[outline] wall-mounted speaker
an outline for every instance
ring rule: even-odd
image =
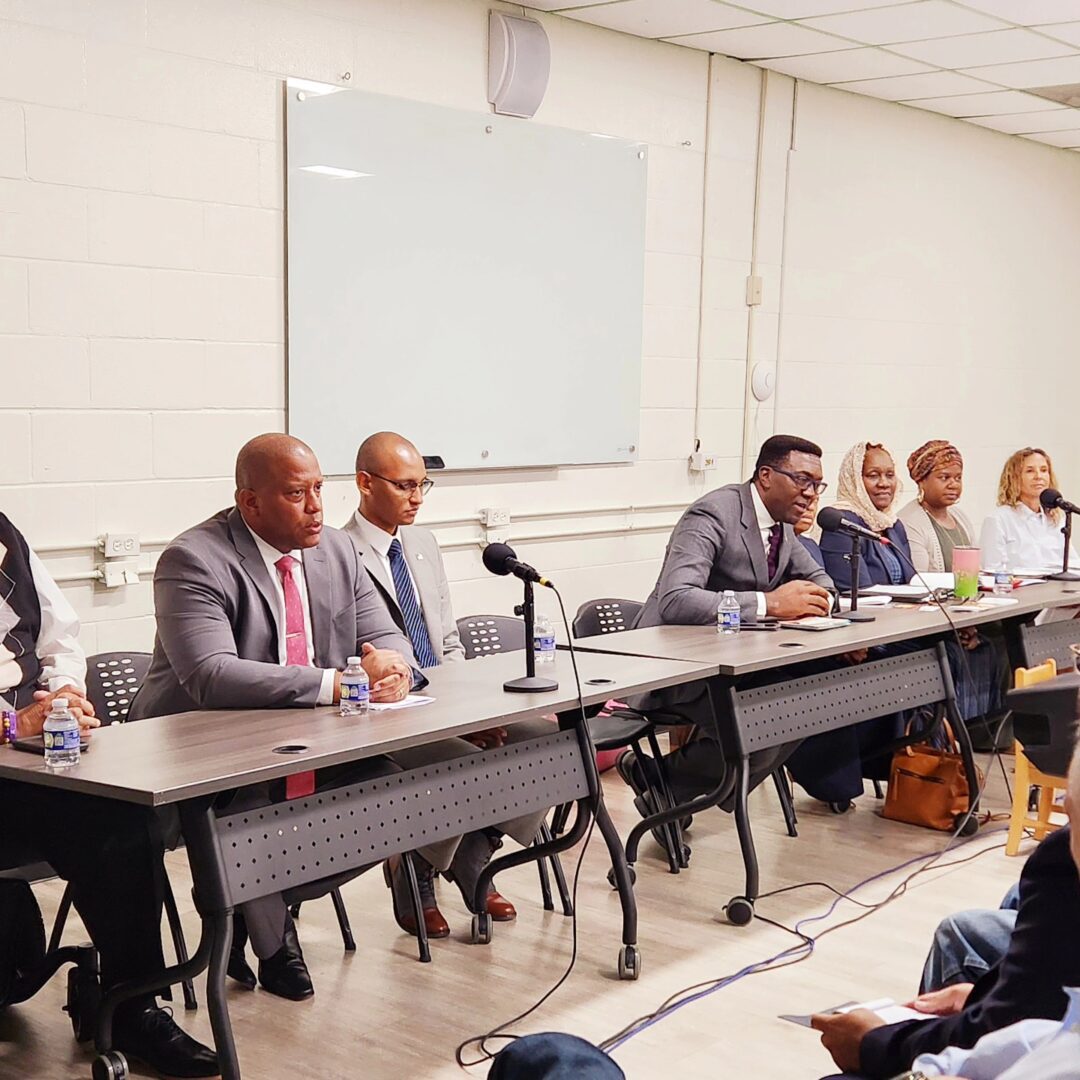
[[[541,104],[549,79],[551,54],[549,40],[542,25],[533,19],[491,11],[489,15],[489,53],[488,98],[496,113],[527,118],[532,117]]]

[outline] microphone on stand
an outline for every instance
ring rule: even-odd
[[[1048,488],[1040,492],[1040,503],[1044,510],[1048,512],[1059,509],[1063,511],[1065,516],[1065,524],[1061,531],[1064,537],[1063,567],[1062,572],[1051,576],[1048,580],[1065,581],[1080,581],[1080,573],[1070,571],[1069,564],[1072,530],[1072,515],[1080,512],[1080,507],[1064,499],[1059,490]]]
[[[535,568],[517,559],[516,553],[508,544],[495,543],[485,546],[482,555],[482,560],[486,569],[499,576],[514,575],[524,582],[524,596],[522,604],[515,606],[514,613],[524,618],[526,673],[524,677],[503,682],[504,690],[509,692],[528,693],[550,692],[559,689],[557,680],[536,675],[535,664],[534,637],[535,615],[533,587],[534,583],[555,589],[553,583],[539,574]]]
[[[843,616],[853,622],[864,622],[875,621],[875,616],[858,610],[858,597],[860,574],[861,550],[863,541],[867,540],[889,544],[888,539],[861,524],[846,517],[843,511],[835,507],[824,507],[818,512],[817,523],[824,531],[841,533],[851,538],[851,552],[850,559],[852,584],[850,591],[851,609]]]

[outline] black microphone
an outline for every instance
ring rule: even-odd
[[[844,516],[844,512],[835,507],[824,507],[819,512],[817,519],[818,524],[824,531],[839,532],[888,545],[892,543],[884,536]]]
[[[1059,509],[1071,514],[1080,514],[1080,507],[1064,499],[1058,490],[1051,488],[1047,488],[1040,493],[1040,502],[1044,510],[1049,511]]]
[[[540,575],[535,568],[517,559],[515,551],[508,545],[503,543],[492,543],[483,548],[482,559],[485,567],[494,574],[503,576],[512,574],[522,580],[539,584],[553,589],[553,583],[548,579]]]

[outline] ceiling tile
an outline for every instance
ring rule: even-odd
[[[988,93],[942,97],[909,101],[905,104],[958,117],[998,115],[1054,109],[1061,107],[1055,103],[1027,94],[1012,90],[1004,90]]]
[[[856,11],[805,20],[802,25],[870,44],[878,45],[967,34],[1004,28],[999,20],[963,8],[943,0],[920,0],[914,3],[905,3],[886,8]]]
[[[1072,129],[1080,125],[1080,110],[1063,107],[1058,109],[1035,113],[1026,113],[970,118],[970,122],[1008,134],[1019,134]]]
[[[1063,148],[1071,148],[1080,147],[1080,127],[1072,130],[1021,135],[1021,137],[1053,146]]]
[[[1011,23],[1029,26],[1045,23],[1061,22],[1076,18],[1077,0],[960,0],[966,7],[998,17]]]
[[[716,0],[621,0],[617,2],[564,13],[569,17],[607,28],[650,38],[694,34],[765,23],[769,21],[768,17],[731,7]]]
[[[927,72],[932,70],[930,66],[874,48],[860,48],[847,50],[796,57],[773,59],[761,62],[761,66],[798,78],[821,83],[837,83]]]
[[[741,6],[747,7],[754,11],[781,19],[797,19],[832,14],[851,10],[856,6],[864,9],[891,6],[898,0],[742,0]]]
[[[852,44],[830,35],[818,32],[793,23],[771,22],[763,25],[677,38],[678,43],[697,46],[742,59],[756,59],[799,55],[852,48]]]
[[[1038,28],[1039,34],[1046,35],[1080,48],[1080,22],[1069,22],[1042,26]],[[1080,14],[1080,4],[1076,4],[1075,12]]]
[[[1071,56],[1003,65],[981,66],[964,69],[964,73],[1006,86],[1021,89],[1067,84],[1080,82],[1080,53]]]
[[[894,101],[904,101],[913,99],[978,93],[993,89],[989,85],[978,80],[949,71],[932,72],[898,77],[845,82],[838,85],[841,89]]]
[[[1068,44],[1053,41],[1038,33],[1015,28],[1003,30],[914,42],[900,43],[891,46],[892,51],[947,69],[967,68],[978,65],[1001,64],[1066,55],[1073,51]]]

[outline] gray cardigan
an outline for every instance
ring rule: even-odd
[[[945,572],[946,568],[942,549],[933,521],[917,498],[904,506],[897,517],[906,527],[914,566],[920,572]],[[970,520],[962,511],[953,506],[951,512],[955,520],[967,534],[971,544],[976,544],[978,540]]]

